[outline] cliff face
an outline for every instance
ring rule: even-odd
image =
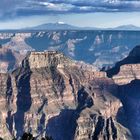
[[[115,67],[107,71],[107,75],[111,76],[115,83],[119,85],[118,88],[118,96],[122,102],[124,108],[127,116],[128,126],[128,127],[132,133],[134,138],[134,140],[139,140],[140,138],[140,133],[139,135],[140,127],[140,87],[140,50],[140,46],[137,46],[131,51],[128,57],[127,57],[123,60],[117,63]]]
[[[28,68],[33,69],[37,68],[36,69],[48,67],[61,67],[68,66],[68,65],[72,66],[72,63],[74,66],[74,62],[68,58],[63,55],[62,53],[58,53],[57,51],[52,51],[48,52],[30,52],[27,56],[22,62],[22,67],[25,68],[30,67]]]
[[[140,46],[136,46],[129,54],[128,57],[127,57],[121,61],[117,62],[115,66],[112,68],[108,70],[107,71],[107,76],[111,78],[113,78],[113,80],[114,80],[116,84],[122,85],[127,84],[136,79],[140,79],[139,71],[140,69]]]
[[[126,119],[122,102],[118,98],[118,87],[113,80],[106,77],[106,73],[97,71],[93,66],[87,65],[83,63],[79,63],[71,60],[60,53],[56,52],[32,52],[24,59],[20,67],[11,74],[0,74],[0,80],[1,112],[0,110],[1,120],[0,127],[3,128],[0,132],[0,136],[3,136],[5,140],[11,140],[12,136],[20,137],[24,131],[33,133],[38,139],[46,134],[50,135],[56,140],[73,140],[71,139],[80,140],[96,139],[105,140],[107,139],[112,140],[119,140],[132,139],[131,133],[127,128]]]

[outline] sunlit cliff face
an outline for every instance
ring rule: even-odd
[[[117,118],[121,116],[118,115],[120,108],[123,108],[121,101],[116,97],[117,91],[118,86],[114,84],[113,80],[106,77],[106,73],[98,71],[91,65],[74,61],[62,54],[55,51],[51,51],[49,52],[33,52],[29,53],[23,61],[21,66],[10,74],[0,74],[0,78],[2,82],[0,82],[1,108],[1,123],[0,127],[3,127],[2,131],[0,131],[0,135],[3,135],[3,138],[7,140],[11,140],[12,136],[20,137],[24,131],[28,132],[30,131],[34,136],[39,138],[47,134],[52,136],[54,140],[61,139],[63,140],[64,138],[68,140],[75,139],[82,140],[83,138],[90,139],[107,138],[112,139],[122,138],[127,139],[132,137],[130,131],[126,128],[119,122]]]

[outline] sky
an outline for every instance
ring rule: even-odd
[[[138,26],[140,26],[140,0],[0,0],[0,29],[18,29],[28,27],[30,27],[46,23],[48,23],[63,22],[69,24],[82,27],[93,27],[110,28],[122,25],[126,25],[131,24]]]

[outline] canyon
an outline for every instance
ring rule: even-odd
[[[139,119],[140,109],[139,91],[140,78],[139,74],[140,60],[140,46],[136,46],[129,54],[127,57],[120,61],[113,67],[106,71],[100,71],[92,65],[86,63],[73,60],[72,59],[57,51],[32,52],[28,52],[26,56],[18,67],[9,73],[0,73],[0,109],[1,107],[0,116],[0,136],[6,140],[11,140],[14,136],[18,138],[21,137],[24,132],[30,132],[38,139],[47,135],[51,136],[55,140],[140,140],[139,130],[140,118]]]
[[[58,51],[63,52],[66,56],[78,61],[82,61],[86,63],[91,64],[98,68],[98,69],[102,69],[104,66],[106,70],[109,67],[113,67],[115,63],[125,58],[133,48],[134,46],[139,45],[140,36],[140,32],[138,31],[104,31],[98,30],[94,31],[90,30],[70,30],[72,31],[65,30],[61,31],[57,30],[58,31],[41,31],[35,32],[37,31],[27,32],[0,32],[0,56],[1,54],[0,61],[0,71],[1,73],[5,72],[10,71],[18,67],[29,51]],[[7,55],[10,50],[11,55]],[[2,54],[5,50],[7,53]],[[14,58],[10,59],[12,58],[10,56]]]

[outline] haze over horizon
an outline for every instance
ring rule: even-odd
[[[46,23],[49,23],[64,22],[64,23],[80,27],[90,27],[107,28],[111,28],[123,25],[127,25],[132,24],[136,26],[140,26],[140,1],[132,0],[103,0],[99,1],[95,0],[87,0],[86,2],[83,0],[26,0],[22,1],[18,0],[1,0],[0,11],[0,29],[18,29],[22,28],[35,26]]]

